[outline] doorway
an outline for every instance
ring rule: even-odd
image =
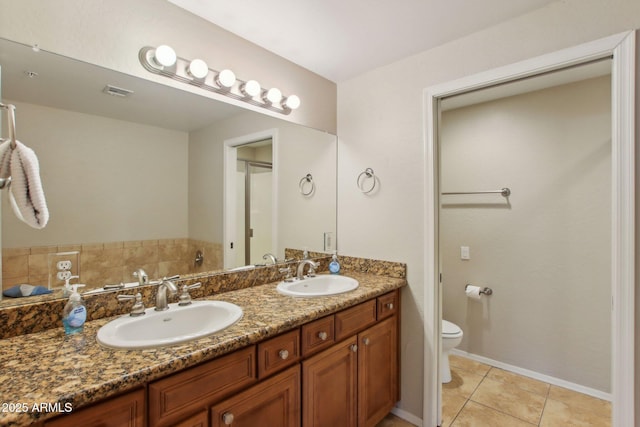
[[[433,307],[432,316],[425,316],[425,360],[424,425],[436,426],[440,423],[441,388],[439,373],[440,340],[442,304],[441,264],[439,240],[439,211],[441,200],[439,152],[440,132],[439,125],[441,100],[447,97],[527,78],[605,58],[612,57],[612,133],[611,191],[612,197],[611,238],[612,348],[612,367],[613,425],[632,425],[634,418],[634,300],[634,238],[635,234],[634,213],[635,202],[634,127],[635,32],[628,32],[466,78],[429,88],[425,92],[426,121],[425,148],[426,157],[425,192],[425,289],[434,291],[425,293],[424,301],[425,313]]]
[[[277,243],[277,185],[277,165],[275,160],[277,156],[277,129],[272,129],[226,140],[224,144],[225,153],[224,170],[225,181],[224,192],[223,238],[224,242],[224,267],[228,269],[265,263],[262,256],[267,253],[276,253]]]
[[[255,265],[263,262],[262,256],[272,250],[272,161],[266,161],[250,160],[256,157],[253,153],[257,150],[268,152],[269,160],[271,156],[271,140],[249,144],[238,148],[237,173],[238,173],[236,198],[237,208],[237,230],[236,234],[237,250],[236,265]]]
[[[528,79],[526,89],[515,83],[501,86],[500,94],[486,88],[480,101],[464,102],[472,94],[464,94],[442,100],[440,127],[440,182],[442,191],[439,226],[442,285],[442,318],[459,326],[465,334],[460,344],[452,351],[453,381],[443,385],[443,422],[488,416],[523,419],[533,424],[569,424],[566,418],[597,420],[597,425],[608,425],[611,384],[611,256],[611,108],[610,59]],[[466,283],[492,289],[491,295],[466,296]],[[467,370],[465,361],[475,361],[491,368],[481,375]],[[589,405],[558,400],[571,390],[576,402],[589,401]],[[582,406],[604,408],[589,415]],[[454,409],[460,397],[465,399],[461,410]],[[478,386],[472,391],[468,385],[478,381]],[[506,400],[501,389],[510,391]]]

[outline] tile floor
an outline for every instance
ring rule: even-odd
[[[452,382],[443,385],[443,427],[611,427],[611,406],[609,402],[526,377],[455,355],[450,355],[450,362],[452,373]],[[391,413],[375,427],[412,427],[414,426]]]
[[[557,427],[611,427],[611,406],[609,402],[483,364],[463,357],[451,355],[450,362],[452,373],[452,382],[443,385],[443,427]]]

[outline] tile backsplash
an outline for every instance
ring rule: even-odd
[[[128,241],[16,248],[4,248],[2,256],[2,278],[3,290],[18,284],[25,283],[53,288],[60,287],[64,282],[56,278],[57,269],[56,262],[60,260],[72,260],[71,274],[81,276],[71,283],[86,283],[88,288],[99,287],[106,283],[130,282],[136,280],[132,276],[133,271],[142,268],[152,277],[159,277],[177,274],[189,274],[222,269],[222,248],[221,244],[185,238],[169,239]],[[204,257],[202,265],[196,265],[194,261],[198,250],[202,251]]]

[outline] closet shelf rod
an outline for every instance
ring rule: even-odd
[[[443,192],[442,195],[454,195],[475,194],[500,194],[504,197],[507,197],[511,195],[511,191],[510,189],[505,187],[500,190],[479,191],[465,192]]]

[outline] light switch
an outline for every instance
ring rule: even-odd
[[[469,260],[470,258],[470,248],[467,246],[461,246],[460,249],[460,256],[461,260]]]

